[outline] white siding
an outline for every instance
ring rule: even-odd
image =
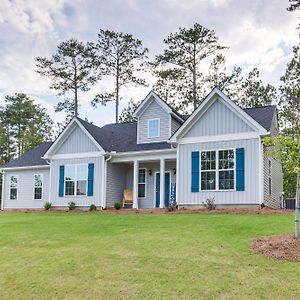
[[[91,152],[100,151],[97,147],[89,137],[83,131],[80,127],[76,126],[75,128],[67,138],[65,141],[58,149],[55,153],[58,154],[79,153],[86,152]]]
[[[212,135],[230,134],[234,133],[243,132],[249,132],[254,131],[244,121],[228,108],[219,100],[216,100],[207,110],[185,135],[184,137],[194,137]]]
[[[177,172],[178,182],[177,181],[178,198],[177,200],[179,205],[202,205],[208,198],[213,197],[215,198],[215,203],[221,205],[260,204],[259,193],[259,139],[254,139],[234,141],[211,142],[179,145],[179,172]],[[208,191],[191,192],[191,151],[212,150],[235,148],[241,148],[239,147],[245,148],[245,191],[224,191],[206,192]]]
[[[169,128],[170,124],[169,114],[165,111],[163,109],[153,98],[153,100],[148,106],[143,113],[139,116],[138,121],[138,133],[137,131],[138,137],[138,143],[143,143],[160,142],[165,141],[169,138],[170,130]],[[155,138],[148,138],[148,120],[150,119],[160,119],[160,136]]]
[[[6,171],[4,179],[4,209],[24,209],[39,208],[43,208],[45,202],[49,200],[49,178],[50,168],[46,169],[27,170],[11,171]],[[42,200],[34,200],[34,174],[43,174],[43,181]],[[18,200],[10,200],[10,176],[17,175],[18,177]]]
[[[52,160],[51,163],[51,186],[52,186],[50,195],[53,206],[67,206],[69,201],[74,201],[77,206],[89,206],[90,204],[94,204],[100,206],[101,204],[103,188],[104,164],[104,158],[102,155],[101,157],[91,158],[64,159]],[[87,164],[89,163],[94,163],[94,187],[93,196],[72,196],[60,197],[58,196],[59,190],[59,165],[76,164]]]

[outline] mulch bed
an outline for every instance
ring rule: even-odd
[[[256,239],[251,242],[250,247],[254,252],[261,254],[280,260],[296,261],[300,261],[300,240],[296,240],[293,236],[289,235],[275,235],[267,237],[263,237]]]

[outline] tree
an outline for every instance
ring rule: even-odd
[[[300,47],[296,45],[293,49],[294,55],[292,59],[288,64],[285,73],[281,78],[282,85],[279,87],[280,93],[280,99],[279,103],[280,111],[280,115],[282,120],[282,124],[285,133],[290,133],[294,135],[300,132],[300,127]]]
[[[262,79],[261,81],[260,76],[259,69],[255,68],[249,72],[248,77],[242,81],[241,87],[241,91],[237,100],[237,103],[242,107],[257,107],[261,106],[270,105],[273,100],[277,99],[277,91],[275,87],[269,84],[264,85]]]
[[[33,100],[23,93],[17,93],[13,96],[5,96],[5,106],[2,112],[2,123],[5,129],[7,142],[14,148],[10,149],[19,156],[25,152],[46,141],[51,140],[52,134],[52,127],[53,123],[45,109],[40,106],[35,104]],[[10,150],[8,149],[6,154],[11,156]]]
[[[133,116],[134,113],[137,108],[140,104],[142,102],[134,102],[133,99],[131,99],[128,104],[122,111],[120,116],[119,119],[120,122],[131,122],[135,121],[135,118]]]
[[[204,77],[201,68],[204,60],[213,55],[219,50],[225,49],[225,47],[219,45],[215,32],[197,23],[196,22],[192,28],[179,28],[179,31],[175,33],[171,33],[167,38],[163,40],[167,47],[161,55],[156,56],[154,64],[157,67],[165,67],[170,74],[181,74],[180,82],[176,82],[177,90],[181,93],[183,101],[182,105],[186,107],[192,104],[193,109],[196,109],[203,96],[202,91],[202,85]]]
[[[71,93],[72,97],[67,97],[56,105],[56,111],[65,111],[72,116],[78,116],[78,93],[88,91],[92,85],[94,85],[100,77],[100,73],[96,73],[97,66],[97,62],[93,47],[90,42],[86,44],[76,39],[72,38],[57,45],[57,52],[49,59],[45,57],[36,57],[37,67],[37,72],[43,76],[50,78],[52,81],[50,88],[58,91],[58,96],[65,96]]]
[[[300,0],[289,0],[290,4],[290,7],[287,8],[288,11],[293,11],[300,8]]]
[[[110,101],[115,101],[116,105],[116,124],[118,122],[120,95],[121,87],[130,84],[137,86],[145,86],[146,84],[145,80],[136,76],[143,70],[143,63],[147,56],[148,49],[143,47],[141,40],[135,38],[130,34],[125,34],[121,32],[117,32],[113,31],[100,29],[98,36],[98,41],[95,48],[97,51],[98,59],[100,67],[100,72],[106,76],[112,78],[114,82],[114,91],[106,92],[96,95],[91,104],[95,106],[99,103],[104,105]]]

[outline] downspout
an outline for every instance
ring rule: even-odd
[[[107,170],[107,163],[111,160],[114,153],[117,153],[112,151],[113,152],[106,152],[103,160],[104,164],[103,168],[104,168],[103,172],[103,176],[102,187],[103,188],[102,193],[102,208],[106,208],[106,188]]]
[[[5,174],[4,170],[2,170],[0,171],[2,175],[2,186],[1,201],[1,209],[3,212],[4,208],[4,172]]]
[[[50,160],[46,159],[45,158],[46,163],[50,166],[49,177],[49,197],[48,202],[51,202],[51,198],[52,182],[52,177],[51,164]]]

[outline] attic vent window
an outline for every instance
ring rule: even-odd
[[[151,138],[159,137],[160,135],[160,119],[149,119],[148,122],[148,137]]]

